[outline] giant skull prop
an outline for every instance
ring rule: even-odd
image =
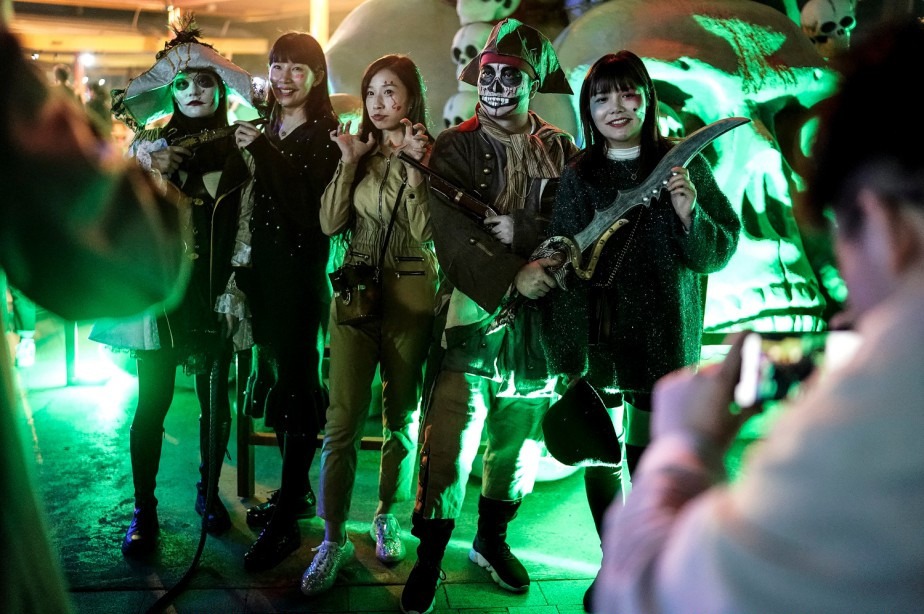
[[[456,11],[458,15],[459,21],[463,25],[475,22],[495,22],[511,15],[516,11],[520,4],[520,0],[457,0],[456,5]]]
[[[857,23],[854,0],[809,0],[804,6],[800,15],[801,26],[803,30],[813,43],[820,54],[825,58],[830,58],[849,47],[851,34]]]
[[[724,269],[709,276],[705,321],[706,331],[734,330],[749,327],[759,330],[801,330],[819,328],[824,304],[817,277],[810,267],[792,211],[792,186],[801,184],[787,157],[799,136],[778,134],[795,118],[804,117],[815,104],[829,95],[835,76],[797,26],[780,11],[749,0],[611,0],[588,11],[555,41],[561,63],[568,70],[571,87],[578,93],[588,67],[605,52],[628,48],[643,58],[655,82],[660,99],[677,111],[688,131],[728,116],[747,116],[753,121],[717,139],[704,153],[713,162],[716,179],[741,217],[743,227],[736,253]],[[532,107],[544,118],[576,135],[577,108],[568,109],[569,115],[562,115],[562,97],[536,96]],[[579,97],[567,101],[576,106]]]
[[[448,128],[459,124],[473,116],[476,105],[479,99],[477,91],[473,89],[469,91],[459,91],[448,100],[443,109],[443,128]]]
[[[452,60],[457,66],[456,74],[457,78],[462,70],[483,48],[493,28],[493,24],[482,22],[473,22],[463,26],[458,30],[453,38],[451,52]],[[459,89],[468,89],[474,87],[459,80]]]

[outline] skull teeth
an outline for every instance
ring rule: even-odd
[[[497,107],[506,106],[512,104],[511,98],[492,96],[483,96],[482,101],[485,105],[493,107]]]

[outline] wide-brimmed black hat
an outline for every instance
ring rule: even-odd
[[[599,394],[586,380],[583,379],[566,391],[563,396],[549,408],[542,422],[546,448],[555,459],[564,464],[574,466],[619,466],[621,462],[621,449],[617,434],[611,418]]]
[[[477,87],[482,56],[487,55],[513,58],[526,64],[539,82],[538,93],[549,93],[574,94],[561,67],[556,53],[549,39],[539,31],[513,18],[506,18],[495,25],[481,52],[470,61],[460,74],[459,80]]]

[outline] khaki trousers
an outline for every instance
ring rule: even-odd
[[[371,401],[371,386],[378,366],[382,383],[382,407],[383,443],[379,477],[379,500],[387,504],[411,499],[419,428],[419,410],[424,364],[430,343],[432,322],[432,301],[416,300],[419,306],[394,294],[390,283],[386,283],[386,306],[383,320],[358,327],[336,324],[333,316],[330,325],[330,403],[326,416],[325,433],[321,454],[321,469],[318,496],[318,514],[323,519],[342,523],[348,519],[356,473],[357,457]],[[433,281],[422,276],[418,278],[402,278],[401,283],[405,288],[425,297],[424,291],[433,286]],[[406,288],[412,283],[419,288]]]
[[[438,376],[429,410],[424,422],[424,432],[415,513],[426,518],[454,519],[460,516],[467,481],[484,432],[487,446],[483,455],[482,495],[488,498],[506,501],[517,500],[531,492],[535,483],[541,449],[541,421],[549,406],[549,397],[497,397],[500,384],[481,377],[455,372],[443,371]]]

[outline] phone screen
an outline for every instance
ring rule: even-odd
[[[858,341],[856,333],[849,331],[831,331],[815,333],[751,333],[745,339],[742,348],[741,375],[735,389],[735,402],[741,407],[749,407],[770,401],[777,401],[788,397],[798,386],[818,369],[830,370],[835,362],[842,363],[852,354]],[[827,356],[831,364],[825,365]]]

